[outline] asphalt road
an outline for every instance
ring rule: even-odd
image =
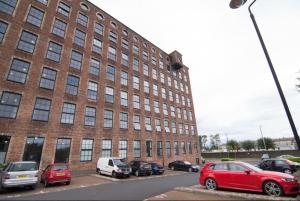
[[[143,200],[150,197],[164,193],[173,189],[180,186],[189,186],[193,185],[198,184],[198,179],[199,173],[187,173],[185,174],[171,176],[152,178],[140,180],[136,180],[130,181],[123,180],[119,181],[92,187],[82,188],[52,193],[42,194],[31,196],[26,196],[13,199],[15,200],[77,200]]]

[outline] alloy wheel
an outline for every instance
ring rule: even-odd
[[[210,178],[206,180],[205,185],[208,190],[216,190],[217,189],[217,185],[215,180]]]
[[[175,167],[174,169],[174,165],[173,167],[172,165],[171,170],[174,171]]]
[[[271,181],[267,182],[264,185],[264,189],[265,193],[271,196],[277,196],[275,197],[281,196],[283,192],[282,193],[282,189],[280,185],[275,182]]]

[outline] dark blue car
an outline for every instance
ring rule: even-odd
[[[152,170],[152,174],[163,174],[164,172],[164,167],[156,163],[150,163],[151,165]]]

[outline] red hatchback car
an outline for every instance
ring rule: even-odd
[[[250,191],[263,192],[267,194],[272,196],[291,195],[297,195],[299,191],[300,187],[295,177],[289,174],[271,171],[264,171],[250,164],[242,162],[217,162],[215,163],[209,163],[200,171],[199,182],[201,185],[206,186],[207,189],[211,190],[215,190],[219,188],[233,189]]]
[[[71,180],[71,172],[69,168],[68,164],[51,164],[47,166],[47,167],[43,172],[41,176],[41,183],[44,183],[45,188],[46,187],[50,184],[59,183],[65,183],[68,185],[70,184]]]

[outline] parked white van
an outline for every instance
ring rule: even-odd
[[[97,169],[96,169],[99,174],[102,174],[109,175],[113,177],[130,177],[131,170],[128,164],[124,163],[122,158],[112,157],[105,158],[101,157],[100,157],[97,163]]]

